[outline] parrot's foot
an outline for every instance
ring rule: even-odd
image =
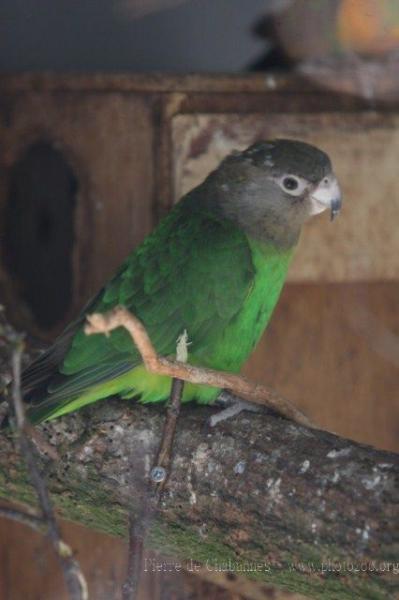
[[[254,412],[261,412],[264,408],[257,404],[246,401],[225,390],[223,390],[219,395],[216,401],[226,407],[216,414],[211,416],[209,420],[209,425],[212,427],[216,426],[220,422],[236,416],[244,410]]]

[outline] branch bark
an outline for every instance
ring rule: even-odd
[[[398,571],[397,554],[399,539],[397,528],[399,492],[397,482],[399,463],[397,455],[357,444],[328,433],[307,428],[267,413],[248,413],[211,428],[206,423],[215,409],[207,407],[185,406],[177,427],[172,468],[159,511],[149,533],[149,544],[159,552],[180,561],[189,568],[190,560],[201,562],[209,575],[224,569],[317,598],[392,598],[397,590]],[[127,516],[133,500],[137,499],[135,510],[139,514],[145,476],[158,448],[164,421],[164,407],[141,405],[119,400],[110,400],[41,426],[42,436],[59,452],[61,462],[43,457],[53,501],[62,516],[115,535],[127,536]],[[0,497],[28,502],[34,495],[10,437],[0,435]]]

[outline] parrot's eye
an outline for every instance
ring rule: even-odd
[[[284,188],[288,191],[292,191],[297,189],[299,185],[298,181],[293,177],[285,177],[282,183]]]
[[[298,196],[302,194],[307,186],[307,182],[303,179],[294,175],[285,175],[277,180],[277,182],[284,191],[289,194],[294,196]]]

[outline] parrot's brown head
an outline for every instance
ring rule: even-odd
[[[281,246],[292,246],[297,242],[301,227],[307,219],[326,210],[330,211],[332,220],[340,211],[342,199],[341,192],[328,155],[316,147],[300,141],[281,139],[270,141],[258,142],[241,152],[235,152],[224,160],[219,167],[208,179],[215,191],[212,196],[218,209],[227,218],[234,221],[251,236],[260,239],[269,240]]]

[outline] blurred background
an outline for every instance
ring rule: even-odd
[[[395,0],[121,0],[2,0],[0,11],[0,70],[5,71],[36,71],[49,70],[61,72],[132,72],[165,71],[182,73],[193,72],[241,72],[249,69],[284,68],[304,60],[336,57],[351,53],[361,57],[382,56],[397,49],[399,34],[399,6]]]
[[[13,325],[27,332],[33,346],[45,347],[178,199],[207,175],[228,152],[266,137],[292,137],[315,143],[330,154],[344,191],[344,207],[339,219],[331,225],[324,214],[307,226],[274,318],[245,371],[249,376],[269,384],[298,405],[320,426],[361,442],[396,451],[399,447],[398,369],[399,365],[399,261],[397,168],[399,148],[399,2],[393,0],[19,0],[2,0],[0,7],[0,298]],[[19,525],[0,520],[0,597],[9,600],[47,600],[64,597],[61,578],[44,541]],[[126,550],[122,542],[68,523],[64,535],[77,550],[95,599],[117,598],[125,566]],[[157,576],[143,581],[142,598],[234,598],[238,595],[191,577],[170,578]]]

